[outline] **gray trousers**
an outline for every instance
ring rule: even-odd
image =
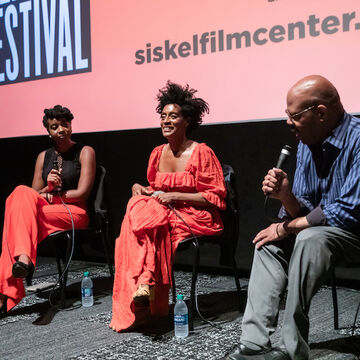
[[[308,313],[312,297],[320,287],[329,277],[334,266],[345,262],[360,262],[360,237],[338,228],[321,226],[308,228],[300,232],[295,239],[287,238],[283,240],[267,244],[259,250],[255,250],[248,290],[248,298],[246,308],[243,316],[241,342],[254,350],[271,348],[270,335],[276,330],[280,299],[287,286],[288,292],[281,335],[282,344],[292,359],[308,359],[310,350],[308,344],[309,322]]]

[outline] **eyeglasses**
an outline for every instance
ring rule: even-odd
[[[290,119],[295,120],[299,119],[300,115],[301,115],[306,112],[316,107],[316,105],[313,105],[301,111],[294,114],[291,114],[286,108],[285,112]]]

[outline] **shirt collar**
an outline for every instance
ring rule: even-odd
[[[323,143],[324,146],[327,143],[332,145],[337,148],[340,149],[344,146],[345,137],[347,132],[351,117],[349,114],[344,111],[343,117],[342,118],[338,126],[333,130],[331,134]]]

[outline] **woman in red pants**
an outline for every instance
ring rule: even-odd
[[[51,233],[60,230],[71,229],[72,225],[69,213],[62,203],[64,201],[72,214],[75,228],[87,227],[89,221],[86,206],[86,201],[90,193],[94,180],[96,169],[95,153],[92,148],[75,142],[71,139],[73,114],[65,107],[57,105],[53,108],[44,110],[43,124],[54,143],[54,147],[40,153],[37,158],[31,188],[23,185],[17,186],[6,200],[1,257],[0,258],[0,317],[6,315],[25,295],[23,280],[32,276],[36,262],[37,245]]]
[[[136,306],[145,304],[150,305],[150,310],[153,315],[166,315],[168,311],[168,291],[171,284],[171,269],[173,256],[180,241],[194,233],[198,235],[218,235],[222,233],[223,227],[219,211],[225,209],[226,190],[221,166],[213,151],[205,143],[198,143],[187,137],[202,123],[202,117],[208,110],[208,105],[204,100],[194,97],[196,90],[169,82],[166,87],[159,92],[157,111],[160,115],[160,126],[167,143],[156,147],[150,156],[147,176],[150,185],[146,187],[136,183],[132,188],[132,198],[128,201],[127,209],[115,247],[115,277],[113,293],[113,312],[110,327],[118,332],[129,328],[136,320]]]

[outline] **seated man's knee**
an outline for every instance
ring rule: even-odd
[[[322,227],[313,227],[302,230],[296,237],[295,248],[305,248],[311,251],[315,251],[320,250],[327,246],[328,242],[328,239],[326,235],[326,232],[322,230]]]
[[[310,228],[305,229],[299,232],[296,237],[296,242],[298,242],[310,240],[317,236],[317,232],[318,233],[315,228],[310,227]]]

